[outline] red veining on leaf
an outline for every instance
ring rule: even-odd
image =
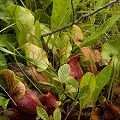
[[[8,87],[10,95],[13,96],[14,94],[19,95],[19,98],[21,95],[21,98],[23,94],[24,96],[25,91],[25,87],[23,83],[20,81],[18,81],[20,80],[16,78],[16,76],[13,71],[6,69],[4,69],[0,71],[0,74],[3,74],[5,78],[5,79],[7,82]]]
[[[15,102],[15,103],[18,105],[14,107],[21,113],[21,114],[29,116],[36,116],[37,115],[37,111],[36,107],[41,107],[45,109],[48,109],[44,106],[43,106],[39,99],[37,97],[32,91],[27,90],[26,89],[25,94],[21,99],[18,99],[15,95],[13,96],[12,97]]]
[[[36,69],[36,67],[34,65],[30,64],[30,67],[31,73],[33,77],[34,82],[47,82],[47,80],[44,75],[43,76],[41,72],[37,72]],[[47,76],[47,75],[46,74],[46,76]]]
[[[79,56],[78,55],[74,55],[70,60],[69,64],[70,66],[70,72],[69,76],[70,76],[76,79],[78,83],[79,82],[80,82],[82,78],[82,76],[83,76],[79,66],[78,61]]]
[[[23,83],[21,81],[15,88],[13,91],[14,91],[14,94],[22,94],[25,89],[25,87]]]

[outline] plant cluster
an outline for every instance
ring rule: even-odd
[[[0,91],[0,97],[1,115],[0,119],[9,120],[34,119],[53,120],[62,120],[60,119],[68,120],[72,118],[80,120],[83,119],[99,120],[103,119],[110,120],[120,118],[120,113],[118,108],[113,105],[113,100],[120,101],[115,99],[115,94],[119,95],[119,67],[120,61],[119,55],[120,51],[119,44],[120,35],[119,30],[120,32],[119,18],[120,20],[119,9],[120,9],[118,0],[111,1],[109,0],[19,0],[21,1],[13,0],[0,0],[0,66],[0,87],[2,88]],[[10,107],[14,108],[14,112],[6,115],[2,113]],[[99,103],[103,112],[102,116],[97,114],[98,108],[96,107]],[[83,115],[87,109],[91,109],[87,116]],[[73,113],[79,113],[74,117]],[[105,88],[105,92],[101,93]],[[119,107],[120,103],[117,102]],[[38,114],[39,118],[36,117]]]

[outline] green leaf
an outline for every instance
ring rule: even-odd
[[[18,51],[16,51],[18,54],[15,54],[15,53],[11,52],[8,50],[2,47],[0,47],[0,51],[2,51],[9,54],[8,54],[15,55],[23,59],[25,59],[26,61],[29,61],[32,65],[35,65],[34,68],[35,66],[39,66],[37,64],[41,64],[41,65],[45,66],[45,64],[43,64],[42,62],[32,58],[29,58],[21,55]],[[45,70],[43,69],[43,71],[47,72],[48,73],[54,76],[54,77],[59,77],[56,75],[56,72],[51,68],[51,70],[53,73],[50,73],[48,70]],[[12,48],[15,50],[17,49],[13,48],[13,45]],[[18,55],[19,54],[19,55]],[[50,67],[50,66],[49,66]],[[42,69],[42,68],[41,69]]]
[[[61,113],[59,109],[56,109],[53,114],[54,120],[61,120]]]
[[[67,85],[65,88],[64,94],[65,93],[71,93],[76,91],[76,89],[71,85]]]
[[[63,26],[69,23],[70,21],[70,16],[72,12],[71,1],[72,0],[54,0],[53,3],[53,7],[52,11],[51,22],[52,30]],[[79,4],[80,0],[73,0],[73,4],[74,10],[78,4]]]
[[[100,96],[99,98],[99,102],[105,102],[106,100],[107,99],[103,96]]]
[[[120,59],[120,49],[119,44],[120,46],[120,39],[119,41],[120,38],[117,39],[112,41],[106,42],[108,43],[103,44],[102,49],[101,55],[103,59],[104,58],[106,60],[110,60],[112,57],[112,60],[115,56],[117,59]]]
[[[47,37],[44,37],[45,42],[47,43],[47,42],[49,38],[49,37],[50,37],[50,40],[49,40],[48,45],[49,49],[52,49],[52,47],[54,39],[54,35],[52,33],[51,38],[50,36],[45,36]],[[40,25],[41,29],[41,34],[43,34],[51,31],[49,27],[41,23]],[[56,47],[57,46],[55,42],[55,46],[53,47]],[[58,46],[58,48],[59,48],[59,47]]]
[[[47,112],[45,111],[46,110],[41,107],[37,107],[37,114],[44,120],[49,120],[49,118]]]
[[[31,13],[31,11],[21,6],[13,5],[9,5],[11,6],[6,7],[6,10],[9,15],[13,18],[14,18],[13,21],[13,23],[17,22],[15,26],[15,30],[17,35],[22,31],[24,25],[25,26],[27,27],[27,32],[30,31],[34,24],[34,17]]]
[[[43,48],[42,42],[41,42],[40,38],[37,37],[39,36],[34,35],[30,35],[30,37],[28,39],[29,43],[33,44],[41,48]]]
[[[14,54],[14,53],[2,47],[0,47],[0,51],[2,51],[6,53],[13,54]]]
[[[16,41],[17,41],[16,37],[13,35],[12,34],[3,34],[3,35],[0,35],[0,46],[2,46],[2,47],[7,47],[9,51],[10,50],[10,51],[13,51],[13,49],[7,43],[9,43],[11,45],[15,46]],[[6,42],[8,42],[6,43]],[[6,42],[5,41],[6,41]]]
[[[0,72],[2,69],[6,69],[7,67],[7,62],[5,57],[0,51]]]
[[[69,78],[68,76],[65,82],[66,85],[72,85],[75,89],[76,91],[69,94],[74,98],[75,98],[77,94],[78,90],[78,83],[73,77],[69,76]]]
[[[59,36],[54,36],[54,34],[44,37],[44,40],[47,45],[48,45],[49,49],[51,49],[55,56],[55,61],[57,64],[59,60],[59,56],[60,56],[56,49],[61,48],[61,40]],[[43,24],[40,24],[41,28],[41,34],[43,34],[51,31],[49,27]],[[54,44],[54,48],[53,46]]]
[[[61,105],[61,101],[57,101],[56,105],[59,106]]]
[[[26,42],[27,38],[27,34],[28,30],[27,32],[27,26],[23,26],[23,28],[21,28],[21,31],[18,36],[18,43],[20,47],[21,49],[22,47]]]
[[[71,31],[70,30],[71,36],[72,37],[74,41],[83,41],[84,39],[83,33],[81,29],[76,25],[73,25]]]
[[[50,84],[49,81],[45,82],[40,82],[40,79],[38,82],[34,81],[36,86],[41,89],[42,88],[44,90],[51,91],[49,90],[54,89],[56,88],[52,85],[54,84]],[[44,77],[44,74],[43,75]],[[55,90],[55,92],[56,92],[56,91]]]
[[[96,32],[91,35],[83,41],[80,45],[80,47],[90,46],[99,40],[110,27],[112,27],[112,26],[120,17],[120,15],[116,15],[110,18],[99,27],[96,31]]]
[[[53,78],[52,81],[53,86],[54,85],[56,93],[58,93],[63,89],[63,85],[61,80],[60,82],[57,78]]]
[[[26,57],[32,58],[41,62],[41,64],[36,64],[38,65],[37,70],[38,71],[40,72],[43,71],[44,68],[45,70],[48,66],[47,64],[49,64],[48,59],[46,53],[43,49],[38,47],[35,45],[28,43],[26,45],[25,43],[23,47],[25,52]],[[41,68],[43,68],[42,70]]]
[[[70,68],[69,64],[65,64],[61,66],[58,71],[58,76],[60,81],[65,82],[67,78],[68,77],[70,72]]]
[[[10,5],[14,5],[14,2],[11,0],[0,0],[0,19],[1,19],[6,22],[9,23],[10,23],[10,20],[5,17],[9,17],[9,16],[5,10],[6,7]]]
[[[88,85],[84,86],[80,91],[78,97],[78,99],[84,99],[89,95],[90,91],[90,86]]]
[[[47,12],[42,10],[44,9],[38,9],[37,11],[37,15],[40,22],[40,23],[49,24],[50,24],[50,20],[51,20],[47,13],[45,13]],[[52,1],[51,0],[51,2],[52,2]],[[35,10],[35,12],[36,12],[36,11]]]
[[[6,109],[8,103],[10,99],[7,99],[1,96],[0,97],[0,107],[1,105],[3,109]]]
[[[87,93],[85,98],[81,99],[80,98],[81,108],[82,110],[84,107],[89,101],[91,99],[96,86],[96,79],[94,75],[90,72],[87,72],[82,78],[80,84],[79,92],[80,90],[81,92],[82,88],[84,92],[84,88],[82,87],[84,87],[87,89]],[[77,94],[79,95],[81,93]],[[90,86],[89,87],[88,89],[88,86]],[[89,95],[88,93],[89,90]],[[84,86],[87,86],[87,87],[86,87]]]
[[[90,67],[90,62],[91,61],[87,60],[83,62],[83,66],[86,67]]]
[[[113,80],[111,80],[114,81],[114,79],[119,79],[119,73],[120,67],[119,69],[120,61],[120,46],[119,48],[120,40],[119,41],[120,37],[117,37],[116,40],[112,41],[110,41],[106,43],[102,46],[102,50],[101,55],[103,59],[108,60],[110,61],[110,65],[112,69],[112,75],[113,79],[112,77]],[[112,87],[113,82],[111,82],[111,85],[110,86]]]
[[[35,25],[35,35],[39,37],[37,38],[41,38],[41,30],[39,20],[36,20]]]
[[[0,0],[2,5],[5,7],[9,6],[10,5],[14,5],[14,4],[13,0]]]
[[[63,101],[66,99],[66,95],[65,94],[61,94],[59,97],[60,100]]]
[[[70,38],[64,33],[61,34],[62,38],[62,45],[61,43],[62,46],[60,52],[60,65],[66,64],[68,60],[68,58],[70,55],[72,48],[72,47],[69,41]]]
[[[1,116],[0,119],[1,120],[9,120],[11,119],[5,116]]]
[[[74,55],[78,55],[80,59],[79,61],[82,62],[84,61],[85,57],[81,50],[80,46],[77,45],[73,39],[73,38],[70,33],[66,34],[71,38],[70,40],[71,46],[72,44],[72,49],[71,53]]]
[[[54,0],[53,2],[53,6],[51,20],[51,24],[52,30],[60,27],[63,26],[63,22],[64,24],[68,23],[69,19],[71,18],[68,18],[68,20],[64,21],[64,18],[67,17],[66,15],[68,11],[68,10],[71,6],[71,1],[69,0]]]
[[[7,82],[8,87],[10,95],[12,96],[16,94],[18,99],[21,99],[25,93],[25,88],[24,84],[20,81],[21,79],[21,77],[19,81],[19,77],[15,75],[16,74],[12,71],[7,69],[4,69],[0,71],[0,76],[1,74],[5,76],[4,77]]]
[[[26,59],[27,61],[28,59],[27,64],[31,72],[31,74],[33,78],[34,79],[32,79],[35,85],[40,89],[45,91],[49,91],[52,87],[55,87],[51,84],[49,83],[52,82],[49,75],[46,73],[53,74],[47,70],[46,70],[49,65],[48,65],[49,63],[46,53],[43,49],[38,47],[35,45],[28,43],[26,45],[25,43],[23,47],[25,52],[26,57],[22,56],[19,56]],[[31,60],[27,58],[32,58]],[[31,61],[32,59],[32,63]],[[36,67],[37,65],[37,69]]]
[[[51,49],[54,54],[55,58],[55,62],[58,63],[60,58],[60,56],[56,49],[61,48],[61,40],[59,36],[54,37],[54,34],[50,35],[44,37],[44,41],[47,45],[49,49]],[[41,23],[40,24],[41,30],[41,34],[43,34],[51,31],[49,27],[48,26]],[[29,34],[28,36],[33,35],[35,35],[35,27],[33,27],[33,28]],[[42,43],[43,45],[43,42],[41,38]]]
[[[95,10],[102,6],[106,3],[107,0],[98,0],[95,2],[97,2],[95,6]]]
[[[96,85],[93,95],[93,104],[95,104],[95,102],[96,102],[100,92],[105,85],[106,85],[110,78],[111,73],[111,69],[110,66],[106,66],[98,75],[96,78]]]

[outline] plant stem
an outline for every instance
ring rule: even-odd
[[[115,76],[116,74],[115,79],[116,79],[114,83],[114,87],[111,94],[111,101],[112,99],[116,88],[118,81],[117,83],[117,78],[119,81],[119,66],[120,64],[118,59],[115,64],[116,64],[115,69]]]
[[[114,71],[113,69],[113,74],[112,78],[109,83],[111,83],[109,85],[108,96],[107,101],[111,100],[110,99],[111,94],[112,92],[114,81],[114,80],[116,76],[116,64],[115,66],[116,62],[115,64],[116,61],[114,60],[112,69],[113,67]]]
[[[21,0],[20,0],[23,6],[26,8],[26,7],[23,1]]]
[[[112,33],[112,40],[116,39],[115,38],[115,29],[116,23],[113,24]],[[117,15],[116,14],[116,3],[114,3],[113,12],[113,16]]]
[[[90,120],[92,120],[92,117],[95,106],[95,103],[93,103],[93,106],[90,118]]]
[[[78,115],[78,120],[80,120],[80,118],[82,111],[81,107],[80,106],[79,117]]]
[[[16,107],[17,105],[10,95],[9,96],[9,92],[8,94],[7,92],[2,86],[1,84],[0,86],[3,90],[8,96],[12,101]]]
[[[0,29],[0,33],[12,26],[16,24],[17,22],[14,23],[8,26],[1,30]]]

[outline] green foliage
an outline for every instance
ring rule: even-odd
[[[40,23],[44,23],[47,24],[51,22],[50,16],[44,11],[42,10],[44,9],[38,9],[37,11],[37,15],[40,22]]]
[[[55,111],[53,113],[53,117],[50,116],[49,118],[48,115],[46,111],[44,111],[46,110],[40,107],[37,107],[37,114],[44,120],[61,120],[61,113],[59,109],[55,109]]]
[[[24,25],[22,29],[21,27],[21,32],[20,32],[17,40],[18,40],[19,45],[21,48],[22,50],[22,46],[26,43],[27,37],[27,27],[25,26]]]
[[[87,97],[89,95],[90,91],[90,86],[88,85],[84,86],[80,91],[78,97],[78,99],[83,99]]]
[[[7,67],[7,62],[4,55],[0,52],[0,70],[8,68]]]
[[[94,34],[91,35],[83,41],[80,45],[82,47],[89,46],[93,44],[99,40],[110,27],[112,27],[112,26],[120,17],[119,15],[115,15],[117,16],[114,16],[110,18],[105,22],[96,30]]]
[[[76,89],[71,85],[67,85],[65,88],[64,94],[65,93],[71,93],[76,91]]]
[[[9,16],[5,10],[6,7],[10,5],[14,5],[13,1],[11,0],[0,0],[0,11],[1,15],[0,13],[0,19],[1,19],[7,23],[10,23],[10,20],[8,19],[6,19],[6,17],[10,17]]]
[[[9,50],[13,52],[13,49],[9,46],[12,45],[15,46],[16,41],[17,41],[16,36],[11,34],[3,34],[3,35],[0,35],[0,46],[5,47]],[[6,43],[9,43],[9,44]],[[9,45],[9,44],[11,44]]]
[[[34,17],[29,10],[21,6],[11,5],[7,7],[6,6],[6,10],[9,15],[13,18],[14,18],[13,21],[13,23],[16,23],[15,27],[14,27],[18,38],[20,32],[22,32],[23,28],[23,26],[27,28],[27,32],[30,31],[34,24]]]
[[[109,83],[108,97],[107,100],[108,100],[112,99],[114,92],[115,89],[113,85],[118,83],[117,82],[116,80],[115,82],[115,79],[119,79],[119,72],[120,68],[119,67],[120,63],[120,59],[119,55],[120,51],[119,45],[120,41],[119,43],[119,37],[117,37],[116,40],[112,41],[110,41],[106,43],[102,46],[102,50],[101,54],[104,59],[106,60],[110,60],[110,65],[112,69],[111,70],[111,76],[112,78]],[[110,97],[111,95],[111,99]]]
[[[54,120],[61,120],[61,113],[59,109],[56,109],[53,114],[53,116]]]
[[[65,64],[61,66],[58,71],[58,76],[60,81],[65,82],[68,76],[69,76],[70,70],[70,66],[67,64]]]
[[[95,6],[95,10],[104,5],[107,1],[108,0],[97,0],[97,2]]]
[[[83,66],[86,67],[90,67],[90,62],[91,61],[87,60],[83,62]]]
[[[37,107],[37,114],[44,120],[49,120],[49,118],[47,112],[45,111],[46,110],[40,107]]]
[[[53,91],[59,98],[61,106],[65,103],[67,103],[70,99],[74,100],[71,106],[74,107],[78,102],[80,106],[80,111],[78,119],[79,120],[82,110],[93,96],[93,109],[98,98],[100,92],[103,88],[108,82],[111,76],[112,78],[109,83],[108,99],[113,96],[114,92],[113,86],[114,84],[114,79],[119,79],[119,73],[120,59],[119,55],[120,51],[119,43],[119,34],[117,38],[114,33],[119,33],[120,30],[119,27],[120,24],[116,22],[120,17],[118,14],[120,9],[114,5],[114,9],[112,5],[109,8],[114,10],[109,12],[107,7],[106,8],[93,15],[81,20],[79,25],[74,25],[70,28],[66,28],[66,29],[51,35],[46,36],[41,38],[41,34],[47,33],[53,30],[63,26],[73,21],[73,15],[71,3],[71,0],[47,0],[35,1],[37,5],[34,5],[34,2],[28,0],[17,2],[17,0],[0,0],[0,23],[1,29],[0,34],[0,74],[4,74],[6,80],[8,85],[9,92],[11,95],[14,93],[14,89],[18,89],[17,96],[20,99],[24,94],[23,83],[26,84],[24,80],[18,77],[11,71],[7,70],[7,62],[12,61],[9,57],[11,53],[13,61],[19,57],[23,59],[27,62],[27,65],[31,71],[34,80],[30,82],[39,88],[43,87],[43,89],[49,91]],[[80,47],[92,46],[91,51],[94,50],[94,46],[99,45],[103,48],[101,53],[102,59],[109,60],[109,65],[102,70],[96,77],[90,72],[86,72],[82,67],[86,67],[90,68],[91,64],[89,61],[93,60],[92,53],[89,53],[89,56],[83,55]],[[109,1],[105,0],[99,0],[95,1],[91,0],[87,1],[73,0],[73,5],[75,12],[75,20],[79,18],[82,14],[80,13],[88,13],[99,8]],[[79,84],[74,78],[69,76],[70,72],[70,67],[68,63],[70,57],[75,55],[79,55],[80,60],[79,60],[83,76]],[[49,117],[46,111],[42,107],[37,107],[37,112],[40,117],[44,120],[61,120],[62,117],[59,109],[56,109],[53,114],[53,117]],[[5,110],[9,100],[0,95],[0,104]],[[8,53],[8,56],[4,57],[3,53]],[[85,58],[87,59],[85,62],[83,62]],[[115,29],[115,22],[117,26]],[[0,117],[0,118],[7,119],[7,118]],[[112,38],[112,41],[107,41],[111,39]],[[18,5],[14,5],[15,2]],[[119,10],[116,13],[115,10]],[[88,56],[90,60],[87,60]],[[8,79],[11,77],[12,80]],[[111,33],[111,28],[113,29]],[[113,14],[113,17],[110,15]],[[80,41],[82,42],[80,45]],[[102,102],[102,96],[101,99]]]
[[[21,82],[21,78],[20,78],[17,76],[16,76],[14,72],[8,69],[4,69],[0,71],[0,75],[4,75],[6,81],[7,81],[9,92],[11,96],[15,94],[16,94],[18,99],[20,99],[24,96],[25,92],[25,87],[23,83]]]
[[[60,52],[60,65],[66,64],[69,56],[70,56],[70,55],[72,48],[72,47],[69,40],[70,38],[64,33],[62,33],[61,36],[62,40],[61,45],[62,46]]]
[[[78,97],[79,95],[80,100],[79,101],[81,105],[80,104],[80,109],[83,109],[86,104],[88,103],[92,96],[96,86],[96,79],[94,75],[92,73],[88,72],[82,77],[80,84],[79,91]],[[87,91],[85,94],[85,89]]]
[[[73,100],[76,96],[78,91],[78,83],[73,77],[69,76],[69,78],[68,76],[65,82],[66,85],[72,85],[74,87],[75,91],[73,92],[69,92],[70,94],[73,98]]]
[[[38,36],[34,35],[30,35],[30,36],[28,40],[30,43],[35,45],[40,48],[44,48],[43,47],[42,43],[39,37],[38,39]]]
[[[99,102],[105,102],[106,100],[107,99],[103,96],[100,96],[99,98]]]
[[[70,0],[60,0],[62,1],[58,0],[55,0],[53,3],[53,7],[51,19],[51,24],[52,30],[60,27],[66,24],[67,23],[69,23],[70,19],[69,17],[67,21],[64,21],[64,20],[67,16],[68,18],[67,14],[68,10],[71,6],[71,4]]]
[[[38,20],[36,20],[35,25],[35,35],[38,36],[39,40],[41,36],[41,31],[40,24]]]
[[[104,59],[107,60],[112,60],[110,59],[114,60],[114,58],[120,59],[119,52],[120,54],[120,47],[119,46],[120,42],[119,37],[118,39],[111,41],[107,42],[102,46],[102,50],[101,54]]]
[[[93,104],[95,104],[95,102],[96,102],[100,92],[102,89],[108,82],[110,78],[111,73],[111,69],[110,66],[106,66],[98,75],[96,78],[96,85],[93,95]]]
[[[38,64],[39,67],[37,67],[37,71],[39,71],[39,72],[44,70],[42,69],[46,69],[48,67],[47,63],[48,65],[48,59],[46,54],[43,49],[36,46],[32,44],[28,43],[23,45],[25,46],[23,47],[25,52],[26,57],[35,59],[41,62],[42,63],[44,64],[40,65],[42,64]]]
[[[1,116],[0,119],[1,120],[11,120],[9,118],[5,116]]]
[[[85,58],[85,57],[82,52],[80,46],[76,44],[74,38],[73,40],[73,36],[70,36],[72,35],[68,33],[67,35],[70,37],[70,41],[72,48],[71,53],[74,55],[78,55],[80,58],[80,60],[78,61],[82,62]]]
[[[3,109],[7,109],[6,108],[10,99],[7,99],[1,96],[0,97],[0,107],[1,105]]]

